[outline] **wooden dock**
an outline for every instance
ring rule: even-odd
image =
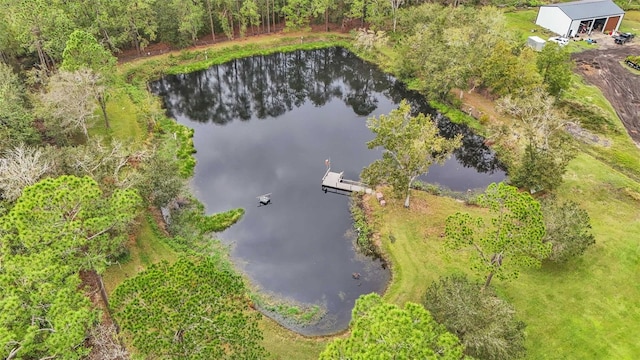
[[[322,190],[326,192],[330,189],[348,192],[364,192],[368,194],[374,193],[372,189],[368,188],[366,184],[356,181],[344,179],[343,176],[344,172],[337,173],[332,171],[329,167],[322,179]]]

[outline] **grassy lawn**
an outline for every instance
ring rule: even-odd
[[[447,216],[464,208],[461,203],[451,198],[434,196],[426,193],[413,191],[410,210],[405,209],[401,201],[390,200],[390,204],[385,207],[378,206],[375,199],[370,199],[369,205],[375,209],[376,224],[375,228],[381,234],[380,238],[383,252],[387,254],[391,265],[393,279],[384,296],[385,300],[402,306],[406,301],[419,302],[427,286],[441,275],[448,274],[465,269],[456,262],[448,262],[443,259],[442,252],[442,240],[440,236],[444,231],[444,224]]]
[[[91,137],[98,135],[104,138],[109,139],[114,138],[128,144],[131,143],[141,144],[145,139],[147,135],[147,129],[141,120],[144,116],[140,114],[140,106],[134,102],[123,89],[117,89],[109,98],[107,102],[107,112],[110,128],[107,130],[101,111],[96,112],[97,115],[89,131]]]
[[[315,360],[324,349],[329,338],[317,337],[319,338],[308,338],[297,334],[284,328],[274,321],[264,315],[259,324],[261,330],[262,330],[264,338],[262,344],[271,355],[271,359],[276,360],[287,360],[291,359],[302,360]]]
[[[582,150],[594,156],[607,163],[611,166],[623,171],[634,179],[640,181],[640,158],[637,147],[628,135],[626,130],[618,118],[616,112],[598,88],[594,86],[586,84],[580,76],[574,74],[573,76],[571,88],[567,91],[566,96],[577,101],[594,105],[604,110],[614,127],[615,132],[606,135],[611,142],[611,147],[600,147],[582,146]]]
[[[162,240],[155,233],[146,217],[143,217],[138,232],[132,236],[128,245],[129,253],[128,261],[118,264],[111,265],[104,274],[104,281],[106,290],[109,294],[122,282],[126,279],[134,276],[145,269],[152,264],[165,260],[171,263],[175,261],[178,255]]]
[[[626,12],[622,22],[619,29],[622,32],[630,32],[640,36],[640,11],[630,11]],[[634,41],[638,41],[637,39]]]
[[[640,344],[635,340],[640,327],[640,310],[637,306],[637,300],[640,296],[640,285],[636,281],[640,267],[640,246],[637,241],[640,230],[640,183],[634,181],[603,163],[587,155],[581,155],[570,164],[565,183],[559,191],[559,197],[574,200],[589,212],[597,243],[581,258],[562,266],[544,265],[542,269],[524,270],[518,280],[512,282],[494,281],[493,285],[500,294],[515,305],[519,315],[527,324],[529,359],[629,359],[640,352]],[[450,261],[444,260],[442,247],[445,218],[456,211],[478,213],[481,209],[467,206],[453,199],[437,197],[423,193],[415,193],[410,211],[403,208],[398,201],[383,208],[371,203],[384,250],[392,263],[393,280],[385,296],[386,300],[399,304],[409,301],[419,302],[427,286],[438,277],[460,271],[467,272],[464,256],[451,256]]]
[[[631,198],[639,193],[640,184],[631,180],[619,172],[587,155],[581,155],[571,163],[563,187],[558,191],[562,198],[574,200],[590,213],[596,245],[581,258],[562,266],[547,266],[540,270],[525,272],[519,281],[507,284],[496,284],[515,305],[523,319],[528,323],[528,349],[532,359],[560,359],[564,358],[589,359],[632,359],[640,353],[640,346],[635,337],[640,328],[640,309],[636,306],[640,294],[640,286],[637,282],[640,266],[640,247],[637,241],[640,228],[640,202]]]
[[[528,9],[526,10],[521,10],[505,12],[505,16],[508,28],[516,34],[517,34],[522,41],[526,43],[528,36],[537,36],[545,40],[554,35],[553,33],[535,24],[538,12],[538,9]]]

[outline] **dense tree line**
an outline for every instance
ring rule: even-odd
[[[193,0],[189,1],[171,0],[87,0],[65,1],[30,0],[1,0],[0,6],[0,60],[8,61],[23,56],[29,56],[43,68],[53,68],[60,62],[67,39],[74,30],[80,29],[92,35],[108,49],[114,53],[123,49],[134,48],[140,53],[151,43],[159,41],[179,46],[194,44],[198,38],[208,35],[213,42],[221,36],[228,39],[259,33],[270,33],[283,28],[292,29],[308,28],[311,24],[323,24],[326,30],[331,22],[342,27],[365,23],[380,28],[396,29],[402,21],[402,8],[427,3],[456,6],[461,5],[516,5],[529,4],[529,1],[485,0],[435,0],[431,1],[415,0],[251,0]]]
[[[229,39],[250,34],[275,32],[285,26],[289,29],[307,28],[312,23],[324,23],[326,28],[330,22],[335,23],[357,19],[361,21],[384,20],[392,10],[390,1],[338,0],[198,0],[190,1],[168,0],[141,0],[125,1],[83,0],[62,2],[41,0],[1,0],[0,5],[1,12],[0,31],[0,58],[6,61],[21,56],[30,56],[43,68],[53,69],[61,60],[66,41],[73,30],[80,29],[92,35],[109,50],[113,52],[132,47],[141,53],[151,42],[160,41],[182,46],[195,43],[199,37],[208,34],[214,42],[221,35]]]

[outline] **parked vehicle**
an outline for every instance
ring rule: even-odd
[[[621,45],[631,41],[635,36],[634,34],[628,33],[620,33],[620,34],[613,36],[615,43]]]
[[[618,35],[627,39],[627,41],[631,41],[635,36],[634,34],[630,33],[622,33]]]
[[[555,37],[551,37],[550,36],[549,41],[554,42],[560,45],[561,46],[565,46],[569,43],[569,39],[564,37],[557,36]]]

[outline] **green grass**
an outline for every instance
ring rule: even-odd
[[[624,17],[619,29],[622,32],[630,32],[640,36],[640,11],[635,10],[633,11],[629,11],[625,13]],[[639,41],[637,37],[634,41]]]
[[[612,142],[611,147],[581,146],[582,150],[594,156],[635,179],[640,181],[640,153],[635,144],[628,135],[626,130],[620,121],[614,109],[598,88],[594,86],[586,84],[582,78],[574,74],[571,87],[567,92],[566,96],[576,101],[583,102],[597,106],[605,112],[610,119],[614,127],[614,132],[607,134],[607,138]]]
[[[505,16],[507,25],[507,28],[514,32],[524,43],[529,36],[537,36],[542,38],[545,40],[554,34],[535,24],[538,12],[538,9],[528,9],[526,10],[520,10],[505,12]]]
[[[441,275],[457,272],[464,268],[453,262],[446,262],[441,253],[443,240],[440,236],[444,231],[444,225],[446,217],[462,209],[461,203],[451,198],[434,196],[423,192],[413,191],[410,210],[405,209],[401,201],[390,200],[386,208],[376,205],[375,199],[371,199],[369,205],[374,208],[376,217],[375,226],[380,235],[380,243],[392,270],[392,280],[384,295],[385,300],[401,306],[408,301],[419,303],[427,286]]]
[[[121,283],[125,280],[134,276],[145,269],[152,264],[165,260],[172,263],[177,259],[178,254],[171,249],[157,234],[156,230],[153,229],[155,225],[150,223],[154,219],[145,217],[141,221],[140,227],[135,235],[131,239],[128,245],[129,255],[127,261],[120,264],[111,265],[106,271],[103,278],[107,292],[110,293]]]
[[[559,190],[560,197],[577,201],[590,214],[596,245],[581,258],[563,266],[547,267],[537,271],[525,272],[518,282],[498,285],[514,304],[528,324],[528,348],[532,359],[559,359],[569,357],[579,359],[632,359],[640,353],[640,344],[635,339],[640,327],[640,310],[637,306],[637,300],[640,296],[640,286],[636,280],[640,266],[640,247],[637,241],[640,228],[640,202],[628,196],[639,191],[640,185],[617,171],[587,155],[581,155],[571,163],[563,185]]]
[[[121,90],[116,90],[109,97],[107,104],[107,112],[110,128],[107,130],[101,111],[96,111],[97,116],[90,129],[90,136],[100,136],[107,139],[114,138],[129,143],[136,143],[141,144],[147,136],[147,130],[140,120],[145,116],[140,114],[140,106],[134,102],[128,94]]]
[[[261,330],[264,336],[262,344],[271,355],[270,359],[277,360],[288,360],[292,359],[301,360],[316,360],[325,347],[329,339],[322,337],[310,338],[299,335],[284,328],[274,321],[267,317],[263,316],[259,324]]]
[[[525,269],[518,280],[510,282],[494,281],[493,285],[501,295],[514,304],[519,316],[527,323],[528,359],[630,359],[640,352],[640,343],[636,341],[636,335],[640,329],[640,308],[636,305],[640,294],[640,284],[636,281],[640,267],[640,246],[637,241],[640,230],[640,184],[605,164],[587,155],[581,155],[571,162],[564,183],[558,192],[561,198],[574,200],[589,212],[597,244],[582,257],[563,266],[544,265],[541,269]],[[451,256],[451,261],[443,260],[442,246],[445,218],[459,210],[479,214],[480,209],[452,199],[415,192],[411,210],[404,209],[398,201],[383,208],[370,201],[375,210],[376,226],[381,235],[381,244],[391,263],[393,274],[392,282],[384,296],[386,300],[398,304],[408,301],[419,302],[427,286],[438,277],[456,272],[468,272],[464,257]]]

